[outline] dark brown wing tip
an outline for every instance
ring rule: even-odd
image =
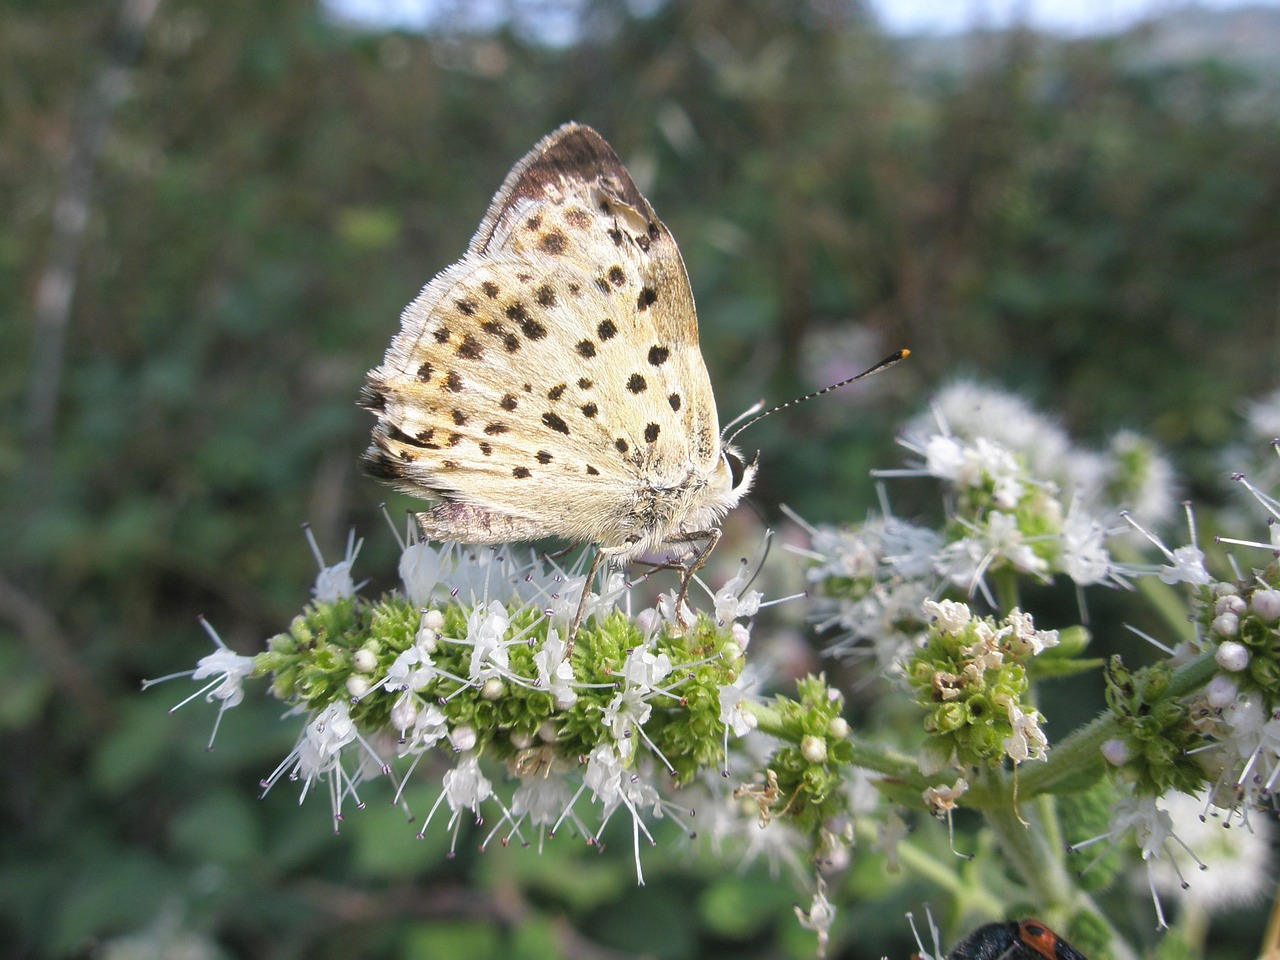
[[[403,464],[384,448],[375,442],[365,452],[362,457],[362,464],[367,475],[380,480],[393,483],[404,478]]]
[[[656,221],[656,216],[617,155],[601,135],[591,127],[570,121],[545,136],[511,169],[495,197],[470,248],[473,253],[483,253],[495,228],[507,210],[522,199],[543,200],[560,195],[562,181],[599,183],[606,193],[633,208],[649,221]]]

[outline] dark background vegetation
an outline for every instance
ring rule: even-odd
[[[562,839],[541,857],[498,848],[478,857],[466,828],[451,860],[442,829],[419,842],[380,797],[332,837],[322,797],[297,808],[288,785],[257,802],[256,783],[290,747],[295,727],[253,700],[229,715],[212,754],[201,751],[213,713],[200,705],[166,717],[183,684],[139,694],[139,679],[189,667],[209,648],[194,618],[206,613],[233,647],[251,653],[304,603],[315,567],[298,530],[308,520],[332,561],[352,524],[368,537],[359,570],[390,584],[396,548],[375,508],[388,493],[357,470],[370,420],[353,405],[364,371],[379,360],[402,306],[431,275],[459,255],[507,167],[555,125],[572,118],[598,126],[633,169],[683,248],[700,308],[703,345],[724,420],[762,395],[781,400],[906,344],[914,357],[880,383],[766,421],[750,435],[765,461],[755,501],[771,517],[785,501],[817,521],[859,519],[874,496],[866,468],[895,462],[891,429],[937,385],[966,374],[1019,390],[1089,441],[1134,426],[1173,450],[1194,495],[1212,497],[1242,400],[1276,387],[1280,177],[1274,60],[1280,28],[1265,10],[1226,19],[1187,14],[1112,37],[1062,41],[1018,30],[923,43],[886,38],[855,0],[674,0],[637,9],[620,0],[578,3],[557,43],[538,31],[556,3],[510,5],[512,17],[482,31],[444,20],[426,35],[342,23],[309,0],[130,0],[126,4],[17,0],[0,8],[0,534],[0,730],[0,953],[13,957],[802,956],[813,944],[788,915],[794,892],[757,865],[740,874],[687,859],[669,842],[647,856],[649,886],[635,890],[625,838],[599,858]],[[903,911],[930,893],[908,878],[886,888],[878,860],[847,881],[843,956],[907,955]],[[1208,40],[1226,30],[1237,48],[1178,44],[1179,31]]]

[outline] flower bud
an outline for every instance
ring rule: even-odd
[[[1232,613],[1238,617],[1243,615],[1248,610],[1247,605],[1241,597],[1234,594],[1219,597],[1214,606],[1215,614]]]
[[[366,647],[363,647],[356,651],[353,657],[353,664],[355,669],[363,673],[369,673],[376,669],[378,665],[378,659],[376,654],[371,650]]]
[[[836,740],[844,740],[850,733],[851,728],[847,721],[842,717],[835,717],[829,722],[827,732],[829,737]]]
[[[1116,767],[1122,766],[1129,761],[1131,754],[1129,747],[1122,739],[1112,738],[1103,742],[1099,750],[1107,762]]]
[[[412,696],[407,695],[400,697],[392,707],[389,717],[390,725],[395,729],[403,731],[411,727],[416,723],[418,715],[418,708]]]
[[[807,734],[802,740],[800,746],[801,754],[807,762],[816,764],[825,762],[828,756],[826,743],[823,738]]]
[[[1234,673],[1245,670],[1249,665],[1251,658],[1248,648],[1236,641],[1225,641],[1219,645],[1215,655],[1215,660],[1223,670]]]
[[[474,728],[466,725],[460,725],[449,732],[448,736],[451,744],[456,751],[464,752],[473,749],[478,741],[477,733]]]
[[[1215,617],[1211,625],[1212,631],[1220,637],[1233,637],[1239,634],[1239,618],[1234,612],[1224,612]]]
[[[510,738],[511,745],[517,749],[523,750],[528,748],[533,745],[534,740],[533,736],[526,732],[522,731],[512,731]]]
[[[1268,589],[1259,589],[1254,592],[1251,599],[1251,605],[1254,612],[1259,618],[1273,625],[1280,617],[1280,590]]]
[[[506,687],[502,680],[496,677],[491,677],[485,680],[481,688],[481,696],[485,699],[491,701],[495,701],[503,697],[506,691]]]
[[[368,694],[371,688],[371,684],[366,677],[359,675],[352,675],[347,678],[346,685],[347,692],[353,699],[358,700]]]

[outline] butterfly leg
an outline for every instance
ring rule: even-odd
[[[721,529],[712,529],[681,534],[671,539],[670,543],[702,544],[688,563],[672,564],[670,568],[681,570],[681,583],[676,602],[676,620],[679,627],[685,630],[689,625],[684,620],[684,609],[687,604],[689,587],[694,577],[706,564],[722,535]]]
[[[592,558],[582,590],[578,605],[570,626],[565,643],[564,659],[571,663],[571,659],[577,630],[583,617],[588,596],[594,583],[596,575],[604,559],[604,553],[598,547],[594,552]]]

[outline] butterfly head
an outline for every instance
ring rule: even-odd
[[[736,505],[752,486],[759,465],[759,452],[751,461],[745,461],[737,448],[724,443],[721,447],[721,461],[712,482],[722,491],[717,499],[724,500],[727,509]]]

